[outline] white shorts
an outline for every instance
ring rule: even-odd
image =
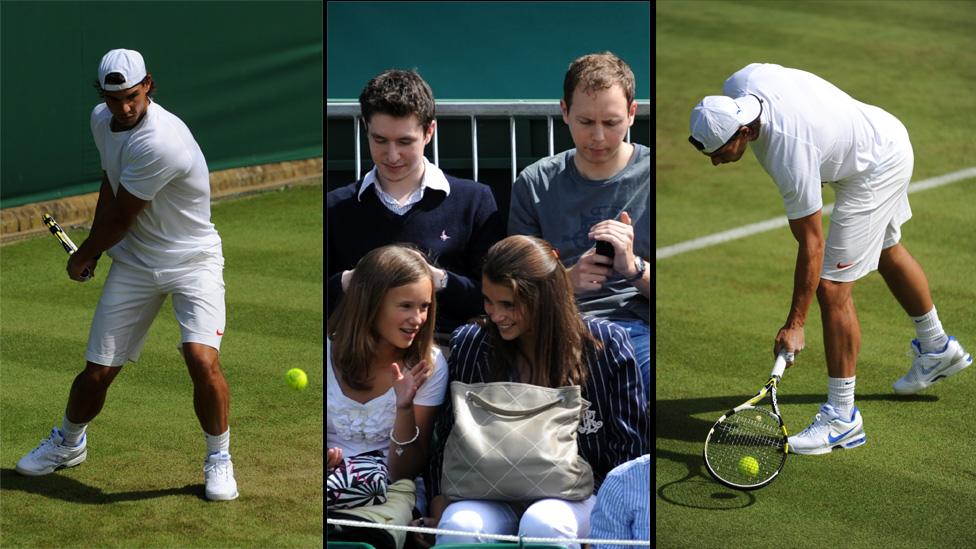
[[[155,270],[114,261],[109,272],[92,323],[85,360],[104,366],[122,366],[127,360],[134,362],[138,359],[150,327],[167,295],[172,295],[173,308],[181,329],[182,341],[205,344],[219,350],[225,324],[224,280],[222,275],[224,260],[219,253],[206,255],[204,260],[171,269]]]
[[[853,282],[869,274],[878,268],[881,251],[897,244],[901,235],[900,228],[912,215],[907,195],[908,186],[912,175],[914,160],[912,149],[905,134],[905,144],[899,154],[873,172],[832,184],[836,192],[836,200],[830,223],[829,234],[826,241],[821,278],[839,282]]]

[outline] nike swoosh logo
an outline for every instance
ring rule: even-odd
[[[850,267],[854,265],[856,263],[841,264],[843,263],[838,262],[835,266],[839,269],[845,269]]]
[[[851,429],[844,433],[835,437],[828,435],[828,439],[829,443],[833,444],[834,443],[841,439],[848,434],[853,431],[856,427],[852,427]]]
[[[221,336],[222,336],[224,332],[222,330],[218,329],[217,331],[216,329],[216,335]]]

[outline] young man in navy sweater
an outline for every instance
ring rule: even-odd
[[[366,85],[359,99],[374,168],[361,180],[327,193],[327,265],[328,275],[327,300],[330,314],[343,294],[355,265],[361,257],[374,248],[391,243],[413,243],[428,256],[433,268],[438,304],[437,332],[449,333],[472,317],[483,314],[480,280],[480,265],[483,254],[506,234],[491,189],[484,184],[447,175],[424,157],[424,148],[431,140],[436,125],[433,94],[428,84],[414,71],[388,70],[375,77]]]

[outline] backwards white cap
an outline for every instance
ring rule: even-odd
[[[114,49],[104,55],[99,65],[98,76],[99,83],[103,90],[110,91],[116,91],[128,89],[137,85],[146,77],[147,73],[142,55],[134,50]],[[105,80],[106,76],[112,73],[118,73],[122,75],[124,80],[122,84],[107,84]]]
[[[704,147],[700,149],[705,153],[710,154],[723,146],[738,130],[742,126],[750,124],[759,117],[762,109],[761,101],[752,94],[733,99],[727,96],[707,96],[692,109],[690,121],[691,137]]]

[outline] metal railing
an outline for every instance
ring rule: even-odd
[[[455,118],[470,117],[471,127],[473,170],[473,179],[478,180],[478,140],[477,117],[508,117],[511,155],[511,179],[513,183],[517,177],[515,117],[520,116],[532,117],[545,116],[547,120],[548,148],[548,156],[554,155],[553,117],[561,115],[559,100],[520,100],[516,101],[444,101],[436,103],[436,113],[438,118]],[[352,117],[354,130],[356,180],[360,179],[362,171],[361,161],[360,120],[361,116],[359,103],[355,101],[327,102],[327,118],[343,118]],[[650,117],[650,100],[637,100],[637,117]],[[436,126],[433,138],[433,163],[439,166],[438,130]],[[626,140],[629,144],[631,139],[629,127]]]

